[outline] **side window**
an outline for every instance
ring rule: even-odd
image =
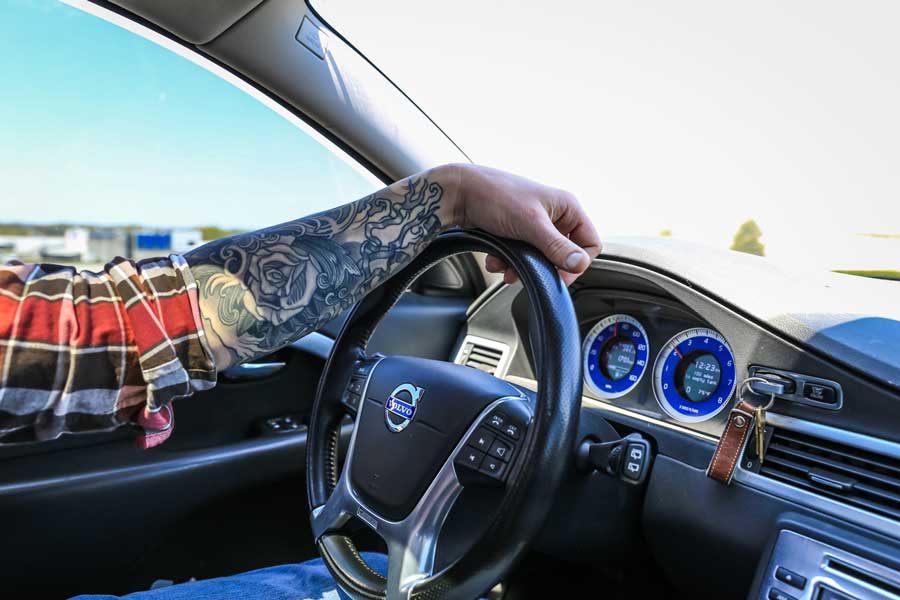
[[[53,0],[12,0],[0,6],[0,200],[0,262],[11,260],[53,262],[95,269],[115,255],[139,258],[186,251],[206,241],[241,230],[250,230],[289,220],[361,197],[381,186],[374,178],[271,101],[255,97],[216,74],[165,47],[111,23]]]

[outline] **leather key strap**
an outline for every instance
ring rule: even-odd
[[[718,445],[707,470],[707,476],[727,485],[731,482],[740,454],[748,435],[753,428],[755,417],[756,406],[742,399],[730,412],[725,430],[721,437]]]

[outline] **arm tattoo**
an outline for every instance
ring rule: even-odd
[[[438,210],[445,191],[438,182],[416,177],[349,204],[291,222],[210,242],[184,255],[197,282],[204,324],[220,369],[267,354],[316,329],[339,314],[410,262],[443,228]]]

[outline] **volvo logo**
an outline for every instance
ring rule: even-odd
[[[410,383],[404,383],[397,386],[390,395],[385,404],[385,417],[386,423],[389,429],[394,432],[400,432],[404,430],[414,418],[418,404],[425,390]]]

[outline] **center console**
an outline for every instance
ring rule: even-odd
[[[784,521],[773,539],[757,573],[754,590],[748,597],[769,600],[900,600],[900,548],[889,540],[870,538],[866,535],[842,530],[804,519],[803,521]]]

